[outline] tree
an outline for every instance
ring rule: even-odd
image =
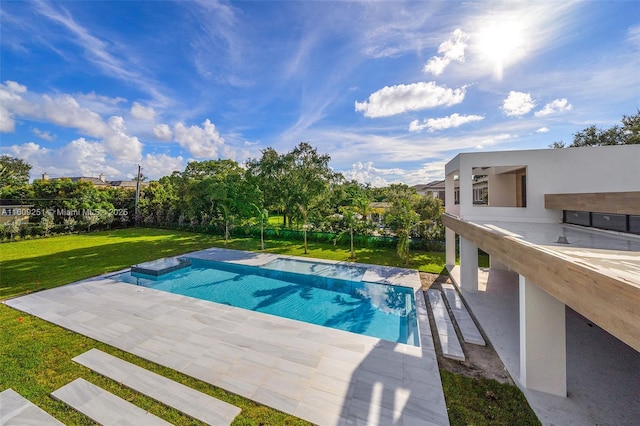
[[[64,219],[63,222],[65,229],[71,234],[73,231],[75,227],[77,222],[76,221],[73,217],[69,217]]]
[[[635,115],[628,116],[624,115],[621,121],[623,125],[622,129],[624,134],[626,144],[640,144],[640,108]]]
[[[236,217],[251,217],[252,211],[249,204],[256,199],[251,193],[251,187],[246,181],[245,172],[234,160],[209,160],[200,162],[190,162],[181,176],[180,182],[176,185],[188,215],[191,219],[192,225],[198,222],[203,225],[216,222],[223,230],[227,242],[230,228]]]
[[[307,230],[308,226],[307,219],[307,212],[306,208],[302,205],[298,203],[297,205],[303,218],[303,226],[304,250],[304,254],[308,254],[307,239]]]
[[[90,211],[83,215],[83,221],[87,226],[87,232],[90,232],[92,226],[98,223],[99,222],[99,218],[98,214]]]
[[[342,176],[335,173],[329,166],[330,156],[326,154],[321,155],[308,143],[302,142],[289,153],[285,154],[285,163],[288,169],[286,177],[285,196],[285,211],[288,210],[292,216],[298,212],[304,215],[304,221],[308,227],[307,219],[311,212],[316,209],[330,189],[332,183]],[[302,208],[294,208],[301,205]]]
[[[23,160],[18,158],[12,157],[8,155],[0,155],[0,188],[9,187],[15,187],[28,184],[30,173],[32,166]]]
[[[54,226],[54,216],[51,210],[45,210],[40,221],[40,227],[41,227],[43,231],[45,236],[48,236],[50,231]]]
[[[397,199],[393,204],[385,220],[392,228],[395,231],[398,238],[397,252],[401,259],[405,260],[405,265],[409,265],[410,255],[410,237],[412,229],[420,223],[420,216],[413,209],[410,202],[406,197],[402,199]]]
[[[15,218],[5,224],[4,230],[5,234],[9,234],[10,238],[10,240],[14,240],[16,234],[19,234],[22,226],[22,222],[19,218]]]
[[[640,144],[640,109],[635,114],[628,116],[624,115],[621,121],[622,127],[615,125],[607,129],[600,129],[595,124],[573,134],[573,142],[567,147],[604,146],[634,144]],[[561,141],[550,145],[551,148],[564,148],[567,146]]]
[[[259,188],[264,197],[266,207],[272,210],[278,210],[283,211],[285,226],[294,218],[302,218],[303,212],[298,206],[302,206],[308,218],[319,202],[325,198],[333,181],[337,180],[339,175],[333,172],[329,166],[330,156],[318,154],[317,150],[308,143],[302,142],[291,151],[285,154],[278,154],[273,148],[263,149],[261,158],[249,161],[247,168],[250,182]]]
[[[261,230],[261,250],[265,250],[264,235],[264,227],[268,219],[268,211],[265,209],[260,207],[254,203],[250,203],[251,206],[255,208],[256,212],[258,213],[257,217],[260,224]]]
[[[275,211],[284,211],[284,197],[285,177],[287,173],[283,156],[279,155],[275,149],[268,148],[262,151],[262,155],[260,159],[252,159],[247,164],[247,178],[251,184],[259,189],[264,198],[264,205],[268,210]],[[284,218],[286,227],[287,221],[286,212]]]
[[[356,226],[357,220],[357,215],[356,210],[354,206],[342,206],[341,209],[346,226],[350,236],[350,259],[355,259],[354,240],[354,230]]]
[[[430,195],[421,196],[414,205],[414,209],[420,218],[420,222],[417,227],[418,232],[422,238],[429,239],[441,239],[444,235],[444,227],[441,221],[441,217],[444,212],[444,209],[440,200]]]

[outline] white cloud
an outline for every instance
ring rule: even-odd
[[[217,131],[214,124],[208,119],[203,122],[202,127],[193,125],[187,128],[183,123],[177,123],[174,127],[175,140],[197,158],[216,158],[220,156],[221,152],[225,152],[224,140]]]
[[[549,128],[545,127],[542,127],[538,129],[537,128],[536,133],[546,133],[550,131]]]
[[[440,44],[438,51],[442,56],[433,56],[425,65],[423,70],[427,73],[431,73],[435,75],[440,75],[449,64],[451,61],[464,62],[465,56],[465,50],[467,46],[466,40],[470,37],[460,29],[456,29],[451,35],[448,40]]]
[[[97,176],[100,172],[111,176],[119,172],[113,166],[113,162],[108,159],[103,145],[98,142],[88,141],[84,138],[79,138],[57,149],[49,149],[32,142],[8,147],[7,151],[15,156],[23,159],[34,167],[31,172],[32,177],[38,177],[45,172],[49,173],[52,177],[73,176]]]
[[[517,137],[517,135],[507,134],[497,134],[499,135],[494,135],[484,138],[476,145],[475,150],[482,150],[490,146],[499,144],[507,140],[513,139]]]
[[[51,141],[55,140],[54,139],[50,132],[46,131],[41,131],[41,130],[37,128],[33,128],[32,131],[35,135],[44,140]]]
[[[89,141],[84,138],[78,138],[59,148],[53,149],[44,147],[32,142],[3,148],[1,152],[23,159],[33,166],[30,177],[38,178],[46,171],[51,177],[92,176],[96,177],[103,172],[109,180],[132,179],[136,170],[135,165],[138,161],[133,162],[127,159],[120,160],[109,155],[103,144],[96,141]],[[169,175],[175,170],[182,170],[184,166],[184,159],[180,156],[174,157],[164,154],[147,154],[140,161],[144,169],[144,175],[151,179],[157,179],[165,175]]]
[[[131,113],[132,117],[138,119],[151,121],[155,119],[156,111],[151,107],[146,107],[142,105],[137,102],[134,102],[131,108]]]
[[[479,115],[460,115],[456,113],[446,117],[433,119],[425,119],[421,124],[419,120],[415,120],[410,123],[409,130],[413,132],[419,131],[426,129],[431,132],[438,130],[442,130],[450,128],[455,128],[467,123],[484,120],[484,117]]]
[[[0,85],[0,99],[7,114],[0,112],[1,127],[14,131],[15,127],[14,116],[23,117],[30,119],[44,120],[63,127],[74,128],[84,135],[102,139],[104,146],[112,156],[118,159],[126,159],[130,161],[139,161],[142,150],[142,144],[137,137],[128,134],[123,117],[117,116],[112,116],[106,121],[97,113],[80,105],[76,98],[68,94],[62,94],[51,96],[46,94],[40,95],[28,91],[26,87],[13,82],[8,82],[4,85]]]
[[[26,87],[15,82],[11,81],[5,81],[5,83],[0,84],[0,132],[11,132],[15,131],[15,121],[12,112],[8,110],[10,105],[20,101],[22,93],[26,92]]]
[[[163,176],[168,176],[174,171],[180,171],[184,169],[184,160],[182,156],[172,157],[166,154],[146,154],[142,160],[142,163],[144,171],[144,175],[152,179],[158,179]]]
[[[424,184],[435,181],[444,179],[445,167],[446,163],[450,160],[435,160],[423,164],[419,169],[417,169],[406,173],[403,179],[403,182],[409,185]]]
[[[123,118],[118,116],[109,117],[107,129],[103,135],[102,135],[105,147],[111,155],[118,159],[135,162],[140,160],[143,146],[137,137],[128,135]]]
[[[154,135],[160,140],[168,142],[172,140],[173,136],[173,133],[170,128],[167,124],[160,124],[156,126],[155,126],[153,130]]]
[[[524,115],[528,113],[534,108],[536,104],[532,99],[530,94],[522,92],[510,91],[508,96],[503,102],[502,108],[507,116],[520,116]]]
[[[15,121],[7,109],[1,106],[0,107],[0,132],[9,133],[15,131]]]
[[[417,83],[404,85],[387,86],[373,93],[369,96],[368,101],[360,102],[355,101],[355,112],[363,112],[366,117],[384,117],[396,115],[404,112],[436,107],[441,106],[450,106],[462,102],[465,96],[466,87],[454,89],[450,89],[445,86],[439,86],[434,82],[421,82]]]
[[[541,117],[562,112],[572,110],[574,106],[570,105],[565,97],[561,99],[557,99],[551,102],[546,104],[541,110],[538,111],[533,114],[537,117]]]
[[[636,25],[629,28],[628,27],[627,34],[627,41],[635,47],[638,48],[640,47],[640,25]]]
[[[353,164],[351,170],[344,171],[343,174],[347,180],[355,180],[361,183],[369,183],[375,187],[383,187],[395,182],[400,182],[399,176],[404,175],[404,170],[397,168],[383,169],[374,167],[372,162],[358,162]]]

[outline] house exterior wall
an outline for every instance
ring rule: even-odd
[[[545,223],[562,222],[562,211],[545,209],[544,194],[617,192],[634,191],[640,190],[640,145],[626,145],[624,146],[613,146],[474,153],[460,153],[445,166],[446,211],[467,220],[519,221]],[[472,202],[472,171],[474,167],[511,166],[522,165],[527,167],[527,186],[526,190],[527,208],[514,207],[474,206]],[[460,177],[460,204],[453,208],[454,174]],[[489,197],[496,191],[489,185]]]
[[[516,177],[515,173],[505,173],[507,174],[491,175],[489,176],[488,183],[490,189],[489,194],[489,201],[488,199],[489,207],[493,205],[507,207],[516,207]]]

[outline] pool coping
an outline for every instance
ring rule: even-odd
[[[4,301],[7,305],[245,397],[318,424],[350,425],[355,424],[448,424],[448,417],[425,303],[417,271],[335,261],[326,262],[368,267],[382,280],[401,282],[414,289],[421,347],[415,347],[215,303],[118,282],[111,278],[116,272]],[[283,257],[305,260],[309,258],[240,251],[215,248],[181,255],[185,257],[217,255],[215,261],[225,257],[234,263],[257,262]],[[405,278],[412,275],[418,280]]]
[[[421,287],[421,283],[418,271],[405,268],[360,263],[356,262],[340,261],[270,253],[264,253],[225,249],[216,247],[202,250],[182,255],[175,257],[186,257],[199,259],[220,261],[245,265],[261,267],[278,258],[289,259],[320,263],[364,268],[366,271],[361,280],[367,282],[400,286],[405,287],[409,287],[415,290]],[[225,260],[225,253],[232,253],[237,256],[233,259]],[[244,258],[240,257],[243,253],[248,257]],[[210,256],[219,256],[219,258],[213,258]]]

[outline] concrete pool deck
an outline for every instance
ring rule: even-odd
[[[449,425],[448,417],[427,313],[418,271],[358,264],[368,268],[364,280],[407,286],[414,290],[421,344],[421,348],[360,335],[115,281],[107,275],[8,300],[5,304],[56,324],[253,400],[320,425]],[[187,254],[191,257],[259,266],[283,256],[221,249],[210,249]],[[334,265],[341,262],[317,261]]]

